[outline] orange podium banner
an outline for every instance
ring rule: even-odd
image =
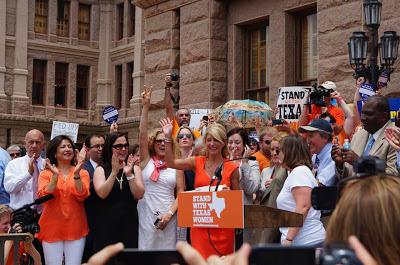
[[[210,192],[199,192],[195,191],[183,192],[178,194],[178,227],[193,227],[216,228],[244,228],[244,216],[243,195],[243,191],[239,190],[222,190],[224,191]]]

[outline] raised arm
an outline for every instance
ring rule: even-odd
[[[141,161],[141,168],[144,168],[148,162],[150,158],[149,156],[148,143],[148,113],[150,106],[150,102],[151,98],[152,88],[147,86],[144,86],[144,91],[141,96],[142,96],[142,102],[143,106],[139,127],[139,149]]]
[[[173,168],[180,170],[195,170],[195,159],[194,157],[190,157],[185,159],[175,159],[175,158],[172,146],[172,130],[173,126],[172,125],[172,121],[168,118],[164,119],[161,119],[160,122],[159,122],[163,130],[166,139],[165,144],[165,159],[168,167]]]
[[[173,103],[171,97],[171,93],[170,89],[172,86],[172,82],[170,73],[165,76],[165,90],[164,101],[166,113],[166,116],[171,120],[175,119],[174,118],[174,116]]]

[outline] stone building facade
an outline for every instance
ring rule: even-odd
[[[59,37],[57,31],[58,10],[56,0],[49,0],[47,33],[35,33],[35,4],[40,0],[2,0],[0,4],[0,146],[14,142],[21,143],[22,136],[30,127],[41,127],[48,135],[53,119],[79,122],[81,137],[90,132],[106,132],[108,128],[101,119],[101,109],[110,104],[120,107],[120,130],[129,132],[129,138],[135,141],[140,113],[140,92],[143,84],[151,84],[154,90],[151,126],[156,126],[156,121],[163,113],[164,73],[174,72],[180,75],[179,87],[172,92],[180,95],[179,107],[198,108],[215,108],[230,99],[252,98],[265,101],[273,107],[276,103],[278,88],[282,86],[304,85],[329,80],[336,82],[339,90],[349,101],[352,97],[354,89],[353,71],[348,64],[347,42],[352,32],[363,30],[362,21],[362,0],[131,0],[69,0],[71,14],[78,14],[82,5],[90,5],[90,36],[88,40],[79,39],[79,16],[70,15],[68,37]],[[39,105],[32,104],[33,65],[35,60],[46,60],[45,104]],[[396,13],[400,8],[399,0],[383,0],[380,34],[387,30],[400,31],[400,19]],[[90,66],[90,84],[86,109],[77,108],[77,65]],[[68,71],[68,91],[64,107],[54,103],[59,100],[55,93],[55,70],[63,67]],[[398,70],[391,75],[391,80],[384,93],[399,92],[400,75]],[[134,9],[134,32],[131,26]]]

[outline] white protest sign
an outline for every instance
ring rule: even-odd
[[[207,116],[208,114],[212,112],[212,109],[192,109],[190,110],[191,116],[191,118],[189,127],[193,129],[198,129],[200,125],[200,121],[202,120],[203,116]]]
[[[304,104],[306,103],[307,97],[310,91],[310,87],[293,87],[279,87],[279,96],[277,102],[278,111],[276,114],[276,119],[284,119],[290,122],[297,122],[301,114]]]
[[[65,135],[69,136],[74,143],[76,143],[78,134],[79,124],[75,123],[71,123],[58,121],[53,121],[52,129],[51,134],[51,139],[59,135]]]

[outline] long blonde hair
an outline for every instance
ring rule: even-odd
[[[326,240],[326,244],[345,243],[350,235],[355,235],[362,243],[380,265],[400,265],[400,178],[396,177],[382,176],[372,176],[362,179],[358,179],[347,183],[342,192],[342,195],[331,217],[327,229]]]

